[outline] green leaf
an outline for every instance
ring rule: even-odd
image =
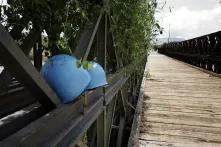
[[[79,59],[76,63],[77,68],[80,68],[82,65],[80,60]]]
[[[158,28],[156,29],[160,29],[161,28],[159,24],[157,23],[154,25]]]
[[[89,71],[92,67],[92,64],[90,63],[88,63],[88,69]]]
[[[83,61],[82,64],[84,69],[88,69],[88,62],[87,61]]]

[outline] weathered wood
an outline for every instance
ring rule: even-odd
[[[107,116],[106,134],[108,135],[106,135],[107,139],[106,146],[108,147],[110,143],[110,140],[112,127],[114,116],[114,114],[116,106],[117,97],[115,95],[115,97],[110,103],[107,107],[106,109],[107,113],[106,117]]]
[[[137,146],[138,144],[138,139],[140,131],[141,116],[143,104],[144,95],[144,91],[146,84],[147,73],[148,71],[147,65],[146,63],[145,67],[142,81],[139,94],[138,100],[135,112],[133,121],[130,135],[129,139],[128,146],[129,147]]]
[[[116,147],[121,147],[122,145],[123,134],[124,130],[123,132],[125,123],[125,117],[120,117],[119,129],[118,130],[117,140]]]
[[[97,31],[96,38],[96,43],[98,63],[105,69],[106,64],[105,60],[106,62],[106,58],[105,53],[106,53],[105,48],[106,50],[105,43],[106,42],[105,39],[106,39],[105,34],[106,36],[105,31],[105,19],[106,21],[105,17],[106,19],[105,15],[104,18],[103,16],[99,25],[99,27]]]
[[[150,134],[169,135],[182,136],[186,136],[194,138],[200,138],[203,140],[218,142],[221,142],[221,139],[219,134],[221,134],[221,129],[219,128],[207,127],[197,126],[187,126],[173,123],[173,124],[162,123],[157,123],[147,122],[144,127],[143,125],[142,128],[141,132],[147,132]],[[169,130],[171,131],[168,131]]]
[[[89,128],[91,125],[105,109],[103,105],[104,97],[102,93],[94,95],[91,92],[91,97],[89,94],[87,99],[93,99],[88,105],[88,110],[83,116],[83,105],[81,100],[76,101],[74,104],[67,104],[62,106],[47,114],[23,129],[12,135],[7,138],[1,142],[0,141],[0,146],[12,146],[16,145],[25,146],[47,146],[45,147],[52,146],[72,146],[76,144],[82,136],[85,130]],[[110,88],[106,92],[105,96],[110,102],[122,86],[125,81],[120,79],[117,83],[113,83]]]
[[[56,104],[57,106],[60,102],[58,98],[51,88],[46,83],[38,72],[34,67],[26,56],[21,50],[10,35],[1,24],[0,29],[0,58],[1,62],[7,69],[11,74],[12,72],[14,76],[33,94],[46,109],[50,109],[55,107]]]
[[[96,122],[94,122],[87,131],[87,141],[88,147],[95,147],[96,145],[96,137],[97,131],[95,130],[97,130],[96,126]]]
[[[0,125],[0,140],[1,140],[7,137],[13,133],[24,127],[31,122],[36,119],[44,115],[47,111],[47,110],[42,107],[42,106],[38,104],[40,103],[36,103],[36,104],[31,105],[24,108],[19,111],[16,112],[11,114],[10,115],[0,119],[1,124]]]
[[[3,69],[3,70],[0,74],[0,93],[5,93],[7,90],[8,83],[10,83],[11,79],[11,75],[7,70]]]
[[[107,14],[106,19],[107,26],[106,29],[107,27],[106,32],[106,41],[107,39],[106,44],[106,64],[107,72],[112,73],[110,72],[115,72],[117,69],[117,60],[116,58],[114,45],[112,33],[111,26],[109,18],[109,14],[108,16]]]
[[[104,147],[106,144],[106,110],[104,110],[98,118],[97,117],[96,123],[97,127],[96,125],[97,131],[97,147]]]
[[[120,106],[120,111],[122,116],[126,116],[127,114],[127,109],[125,99],[125,97],[123,93],[123,91],[121,88],[119,95],[120,99],[119,100],[119,106],[120,104],[119,108]]]
[[[35,102],[36,102],[36,99],[26,90],[22,90],[22,91],[11,93],[13,94],[9,94],[4,96],[0,96],[0,118],[16,111],[26,106]]]
[[[108,25],[107,22],[108,24],[108,19],[107,21],[108,17],[106,12],[104,16],[105,17],[105,21],[104,28],[105,26],[104,33],[105,31],[104,36],[104,69],[106,73],[107,69],[107,40],[108,42],[107,37],[108,33],[107,35],[108,27],[107,29]]]
[[[99,17],[98,15],[98,19],[93,22],[88,22],[85,26],[84,30],[81,33],[77,39],[76,44],[75,50],[74,51],[74,55],[78,58],[82,58],[87,59],[88,56],[93,42],[99,26],[101,19],[103,15],[103,11],[101,11]]]
[[[140,127],[139,146],[168,146],[181,147],[192,146],[196,147],[207,146],[212,146],[217,147],[221,145],[221,108],[220,110],[221,96],[220,87],[221,79],[213,76],[194,68],[165,56],[153,53],[149,58],[148,67],[150,71],[150,76],[146,81],[146,85],[143,109],[142,120]]]

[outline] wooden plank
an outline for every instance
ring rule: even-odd
[[[182,138],[175,138],[177,137],[172,136],[168,137],[169,136],[163,136],[163,137],[159,139],[160,138],[156,139],[158,138],[152,138],[156,140],[150,140],[142,138],[140,138],[139,142],[140,147],[163,147],[161,146],[166,147],[220,147],[220,144],[218,143],[210,143],[197,141],[184,138],[180,139]],[[153,136],[152,134],[151,138]],[[146,136],[149,137],[151,136]],[[176,140],[177,139],[177,142]]]
[[[2,96],[0,96],[0,118],[10,114],[11,113],[12,113],[22,108],[35,102],[36,102],[36,99],[26,90],[21,90],[23,91],[15,92],[13,93],[8,95]]]
[[[39,103],[34,103],[36,104],[30,105],[20,110],[5,117],[0,119],[0,140],[1,140],[7,137],[13,133],[14,133],[25,126],[41,116],[42,116],[48,111],[42,107]]]
[[[12,72],[14,76],[34,95],[36,96],[36,97],[43,106],[48,109],[54,108],[56,104],[57,105],[61,103],[60,102],[58,98],[51,88],[50,88],[26,56],[14,41],[10,35],[1,24],[0,27],[0,58],[1,62],[7,69],[11,74]]]
[[[213,115],[218,116],[216,115],[221,115],[221,113],[219,109],[213,108],[208,109],[202,108],[182,107],[182,104],[180,107],[176,105],[168,105],[170,106],[166,105],[162,104],[163,105],[155,105],[151,104],[151,106],[144,106],[146,109],[158,111],[162,111],[177,112],[189,113],[204,114]]]
[[[191,146],[195,147],[206,146],[212,146],[216,147],[221,146],[221,109],[220,105],[221,101],[221,94],[220,89],[221,79],[208,74],[162,55],[152,53],[152,54],[149,58],[148,68],[150,72],[150,76],[146,82],[145,94],[143,108],[141,128],[141,132],[139,138],[139,146],[149,146],[154,147],[165,146],[182,147]]]
[[[167,135],[151,134],[147,134],[143,135],[142,133],[143,137],[142,136],[141,140],[145,140],[149,141],[147,140],[154,141],[165,142],[173,144],[178,144],[183,147],[189,146],[194,147],[198,147],[202,146],[209,147],[220,147],[220,142],[211,141],[203,140],[199,138],[188,137],[184,136],[183,137],[174,135]]]
[[[161,104],[176,105],[188,105],[194,107],[194,106],[199,107],[205,107],[212,108],[210,107],[215,108],[219,108],[221,107],[220,104],[219,99],[217,100],[218,99],[214,99],[218,101],[219,102],[209,101],[203,101],[199,99],[198,100],[198,101],[182,100],[182,101],[180,100],[179,102],[178,98],[176,102],[176,100],[164,99],[153,99],[155,100],[150,99],[152,100],[148,101],[149,103],[154,104]],[[208,102],[210,102],[210,105],[208,105]]]

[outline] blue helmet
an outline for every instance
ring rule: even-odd
[[[89,90],[99,87],[104,86],[108,84],[107,81],[105,72],[101,65],[99,65],[99,64],[95,62],[91,62],[92,66],[91,69],[88,70],[89,75],[90,73],[91,79],[91,80],[87,88],[87,90]]]
[[[47,61],[44,65],[41,71],[42,76],[43,76],[46,81],[50,86],[54,90],[64,104],[65,103],[70,102],[74,100],[83,92],[84,92],[88,85],[91,79],[89,74],[87,70],[83,69],[83,67],[78,68],[76,63],[77,59],[71,56],[62,54],[64,55],[60,55],[54,56]]]

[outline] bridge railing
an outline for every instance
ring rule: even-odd
[[[89,147],[121,146],[126,143],[130,133],[128,129],[133,121],[133,117],[138,97],[139,87],[141,83],[144,66],[136,70],[136,66],[132,63],[124,66],[119,66],[114,46],[114,37],[111,28],[111,13],[102,6],[99,15],[91,21],[87,23],[76,39],[76,46],[73,50],[73,55],[77,57],[90,60],[92,58],[97,57],[98,62],[103,66],[107,73],[109,85],[83,94],[75,102],[68,104],[62,104],[55,92],[44,80],[39,73],[42,63],[42,52],[38,52],[42,49],[41,34],[41,29],[37,32],[29,34],[25,39],[21,45],[16,42],[15,38],[12,34],[17,31],[8,32],[6,28],[0,24],[0,65],[4,66],[4,70],[0,73],[0,86],[4,87],[0,91],[0,119],[2,124],[0,126],[0,146],[73,146],[78,143],[82,137],[86,137],[87,143]],[[34,52],[34,66],[26,54],[33,48]],[[146,54],[137,64],[142,65],[146,64]],[[130,72],[125,75],[125,71],[134,68]],[[56,5],[63,7],[57,0]],[[108,0],[103,1],[108,3]]]
[[[165,44],[158,48],[158,52],[169,56],[188,63],[217,73],[221,73],[221,31],[195,38],[192,39],[179,42],[173,42]]]

